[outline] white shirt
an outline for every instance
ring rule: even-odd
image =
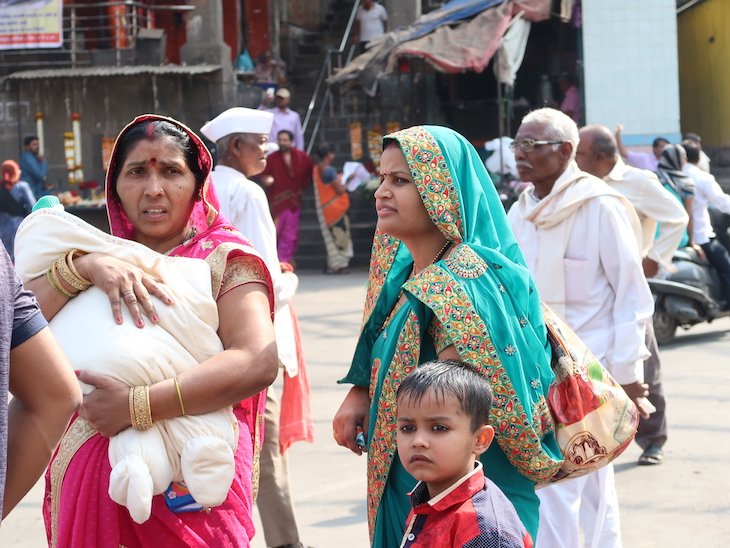
[[[619,158],[611,171],[604,179],[610,186],[625,196],[634,207],[641,223],[642,233],[642,240],[641,254],[667,268],[671,265],[672,257],[682,238],[688,222],[688,215],[681,203],[668,191],[663,187],[654,173],[628,165]],[[659,237],[655,240],[656,227],[658,223],[662,226]]]
[[[369,42],[384,35],[385,31],[385,22],[387,22],[388,16],[384,7],[378,3],[374,3],[369,11],[363,7],[359,6],[356,18],[359,23],[359,36],[361,42]]]
[[[293,272],[283,273],[278,258],[276,236],[276,231],[271,215],[266,194],[260,186],[249,180],[240,172],[227,166],[217,165],[212,173],[213,184],[219,200],[221,212],[253,245],[263,259],[271,274],[275,296],[275,316],[274,323],[279,359],[285,367],[290,376],[296,375],[298,366],[292,320],[288,304],[295,292],[298,285],[298,278]]]
[[[565,295],[566,321],[620,384],[629,384],[643,379],[643,362],[649,355],[644,343],[646,321],[650,320],[653,313],[654,302],[642,270],[638,244],[624,205],[613,196],[600,196],[588,201],[578,209],[572,218],[572,226],[563,258],[565,281]],[[507,216],[531,273],[537,272],[541,233],[533,223],[521,217],[513,206]],[[528,204],[534,208],[540,203],[529,188]]]
[[[710,173],[710,165],[711,161],[708,155],[702,150],[699,151],[700,157],[697,167],[706,172]]]
[[[220,203],[221,213],[250,241],[261,256],[274,277],[277,272],[281,272],[280,263],[278,259],[276,240],[276,230],[270,212],[267,198],[264,190],[257,184],[249,180],[240,172],[230,167],[219,165],[212,172],[213,184]]]
[[[688,162],[684,168],[685,173],[691,177],[695,184],[695,194],[692,208],[693,218],[693,241],[699,245],[706,244],[716,236],[712,227],[708,207],[712,207],[730,215],[730,195],[725,194],[713,175]]]

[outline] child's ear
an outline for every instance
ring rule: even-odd
[[[475,442],[474,453],[478,457],[487,450],[493,440],[495,434],[493,426],[488,425],[483,425],[478,428],[474,435]]]

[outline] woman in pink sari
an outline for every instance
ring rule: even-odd
[[[261,443],[265,389],[276,378],[277,357],[272,320],[272,285],[266,267],[243,237],[218,214],[217,203],[210,181],[211,157],[203,143],[193,132],[175,120],[153,115],[139,116],[121,132],[114,147],[106,181],[109,220],[112,235],[136,241],[162,254],[205,260],[209,265],[219,318],[218,334],[225,350],[177,377],[147,386],[149,416],[154,421],[185,415],[199,415],[232,405],[240,431],[235,457],[235,476],[226,500],[221,506],[196,511],[172,512],[163,494],[153,497],[151,517],[142,524],[134,523],[126,508],[113,502],[108,494],[110,468],[107,438],[138,423],[139,417],[130,417],[130,387],[110,377],[87,371],[77,371],[78,380],[94,386],[68,429],[48,469],[44,514],[49,544],[62,547],[138,547],[186,546],[246,547],[253,535],[252,509],[258,477],[258,453]],[[136,266],[108,256],[80,251],[68,259],[79,278],[86,279],[108,294],[115,321],[122,324],[122,306],[126,306],[138,329],[160,320],[154,306],[176,306],[159,282]],[[28,284],[36,294],[46,317],[50,320],[79,290],[64,277],[50,274]],[[171,487],[177,494],[184,488],[175,484]]]

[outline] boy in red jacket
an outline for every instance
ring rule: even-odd
[[[479,456],[487,450],[494,437],[494,429],[488,423],[492,394],[488,381],[466,363],[452,360],[424,363],[402,382],[397,393],[397,446],[400,459],[407,471],[419,482],[410,494],[412,506],[401,547],[413,548],[438,546],[461,547],[469,546],[531,548],[534,542],[520,520],[513,506],[497,486],[485,477]]]

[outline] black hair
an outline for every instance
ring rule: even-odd
[[[278,130],[277,137],[283,133],[288,135],[290,140],[293,141],[294,139],[294,135],[292,131],[285,129],[283,129],[279,131]]]
[[[188,133],[180,127],[166,120],[146,120],[132,127],[122,136],[117,145],[116,156],[113,166],[113,171],[110,179],[114,196],[118,199],[116,188],[116,182],[127,156],[134,146],[144,139],[153,140],[164,137],[170,137],[184,154],[188,166],[194,175],[198,193],[204,182],[206,176],[201,166],[198,147]]]
[[[390,138],[384,138],[382,144],[382,150],[385,151],[386,149],[393,148],[398,148],[400,151],[400,143],[396,140],[398,139]]]
[[[652,143],[652,147],[655,148],[661,144],[661,143],[670,144],[670,141],[667,139],[662,137],[658,137],[654,139]]]
[[[30,136],[26,136],[23,141],[24,146],[27,146],[31,144],[31,142],[36,141],[34,140],[39,140],[38,136],[34,135],[28,135]]]
[[[681,146],[685,149],[687,157],[687,162],[694,164],[698,163],[700,159],[700,149],[696,142],[690,140],[686,140],[681,143]]]
[[[489,382],[471,366],[464,362],[456,360],[438,360],[422,364],[400,384],[397,393],[398,400],[405,399],[412,404],[419,404],[428,392],[433,391],[437,400],[444,400],[447,395],[453,397],[459,402],[461,409],[471,420],[471,426],[472,432],[476,432],[479,427],[488,424],[493,395]]]
[[[334,146],[327,144],[322,144],[317,148],[316,153],[320,161],[324,159],[327,155],[334,152]]]

